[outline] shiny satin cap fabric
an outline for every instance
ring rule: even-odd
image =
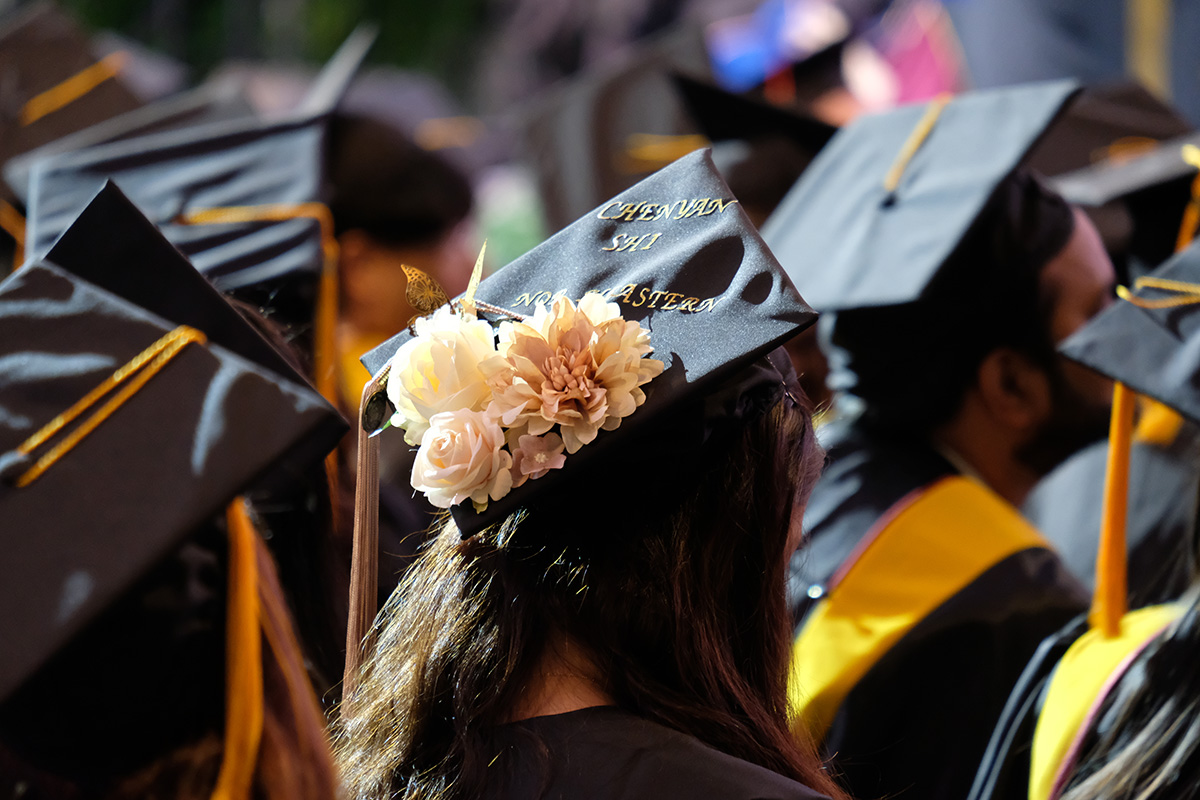
[[[964,94],[949,100],[938,112],[931,102],[862,117],[841,130],[824,148],[763,227],[763,238],[813,307],[822,311],[898,305],[919,300],[975,223],[999,187],[1014,172],[1078,89],[1073,82],[1052,82]]]
[[[119,56],[97,67],[101,59],[91,51],[88,39],[69,17],[49,3],[40,3],[0,20],[0,163],[62,137],[139,107],[142,102],[120,81]],[[0,184],[0,198],[13,202],[16,196]],[[63,85],[75,78],[73,85]]]
[[[0,571],[0,701],[5,698],[148,571],[241,492],[282,483],[323,457],[345,429],[344,420],[306,384],[276,370],[280,360],[249,322],[240,322],[225,300],[210,287],[162,275],[200,278],[171,264],[146,258],[122,258],[131,251],[109,250],[100,261],[104,235],[93,231],[97,245],[95,270],[124,271],[130,284],[147,281],[148,309],[46,261],[24,267],[0,284],[0,452],[9,466],[0,482],[0,534],[5,552]],[[106,395],[61,432],[67,434],[95,418],[99,424],[27,485],[19,486],[27,465],[67,439],[57,434],[12,467],[14,452],[35,433],[184,322],[207,334],[208,342],[187,344],[111,413],[98,412],[113,394]],[[110,215],[108,237],[129,239],[151,237],[149,228],[120,224]]]
[[[32,168],[37,161],[59,154],[125,139],[129,139],[181,128],[254,117],[254,109],[236,86],[214,84],[204,86],[145,105],[57,139],[10,159],[3,164],[4,181],[23,203],[27,202]]]
[[[353,34],[320,74],[296,114],[270,123],[253,118],[218,122],[120,140],[57,155],[35,162],[31,173],[26,250],[35,258],[43,255],[105,183],[111,179],[193,264],[220,289],[269,309],[284,322],[301,324],[311,320],[318,279],[325,261],[321,224],[306,215],[272,221],[210,221],[188,224],[188,215],[211,210],[274,205],[298,212],[296,205],[321,201],[326,122],[374,36],[369,30]]]
[[[517,488],[478,515],[468,502],[451,509],[460,530],[467,535],[502,519],[522,505],[567,484],[591,464],[618,456],[643,464],[647,452],[664,445],[655,435],[707,400],[730,407],[739,406],[723,379],[745,373],[748,386],[760,384],[766,371],[781,385],[784,379],[777,369],[755,371],[748,369],[763,356],[810,325],[817,317],[793,286],[725,186],[706,149],[688,155],[594,209],[556,235],[480,283],[476,299],[525,315],[563,294],[577,301],[590,291],[600,291],[619,306],[623,317],[649,329],[654,358],[664,361],[665,371],[645,385],[646,402],[614,430],[603,432],[568,458],[564,467]],[[405,330],[361,359],[374,376],[411,335]],[[704,421],[698,428],[686,428],[670,440],[677,454],[705,437]],[[380,434],[401,436],[397,430]]]
[[[27,219],[27,250],[36,256],[43,255],[108,179],[114,181],[155,225],[220,289],[229,290],[283,280],[292,275],[318,275],[322,265],[321,240],[318,224],[309,219],[223,224],[182,224],[183,215],[207,209],[311,202],[320,198],[324,116],[267,124],[256,120],[203,126],[123,140],[50,157],[33,165]]]
[[[1060,345],[1060,351],[1069,357],[1169,406],[1194,422],[1200,423],[1200,303],[1194,302],[1163,308],[1142,308],[1125,299],[1119,299]],[[1192,284],[1197,295],[1193,301],[1200,297],[1200,244],[1195,243],[1150,274],[1147,278]],[[1134,290],[1135,297],[1143,302],[1188,300],[1179,290],[1143,286]]]

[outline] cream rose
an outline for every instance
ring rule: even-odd
[[[496,355],[495,336],[492,326],[485,320],[463,320],[448,306],[442,306],[430,317],[419,318],[415,324],[416,336],[401,346],[392,358],[386,393],[396,409],[391,423],[404,429],[406,442],[414,445],[421,442],[432,418],[439,413],[463,410],[482,411],[489,402],[491,393],[479,364]]]
[[[461,409],[433,415],[422,437],[411,474],[411,485],[423,493],[435,507],[449,508],[470,498],[478,512],[486,507],[488,500],[499,500],[511,490],[513,484],[512,455],[505,448],[505,433],[498,423],[481,411]]]

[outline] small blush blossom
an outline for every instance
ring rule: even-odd
[[[477,511],[485,508],[489,500],[498,500],[508,494],[513,484],[513,455],[505,448],[505,433],[497,422],[481,411],[461,409],[433,415],[422,438],[411,473],[412,486],[423,493],[434,507],[449,508],[470,498]]]
[[[432,316],[419,318],[415,324],[416,336],[401,346],[391,360],[391,368],[387,384],[387,394],[396,409],[391,423],[404,429],[406,442],[414,445],[421,442],[433,416],[445,412],[462,410],[483,411],[491,399],[491,390],[479,365],[496,355],[495,336],[492,326],[486,320],[464,320],[448,306],[442,306]]]
[[[509,427],[524,426],[530,435],[542,435],[558,424],[567,453],[574,453],[594,439],[600,429],[612,430],[646,400],[641,387],[663,371],[664,362],[643,357],[650,353],[649,333],[636,322],[622,320],[618,304],[605,302],[599,294],[587,294],[577,307],[566,297],[557,298],[550,310],[539,306],[530,320],[501,325],[498,355],[481,366],[494,395],[487,411]]]
[[[513,486],[518,487],[524,484],[527,480],[540,478],[553,469],[561,469],[565,462],[564,445],[562,438],[552,432],[540,437],[525,434],[519,437],[517,448],[513,450]]]

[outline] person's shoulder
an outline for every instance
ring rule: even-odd
[[[649,798],[656,800],[703,797],[713,800],[818,800],[824,796],[785,776],[720,751],[691,736],[614,708],[593,708],[556,716],[534,727],[546,743],[557,766],[552,788],[562,790],[562,797]],[[587,791],[566,790],[576,784],[587,787]]]

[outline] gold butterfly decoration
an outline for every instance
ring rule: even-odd
[[[410,328],[417,318],[429,314],[451,301],[441,286],[426,273],[416,268],[403,264],[401,266],[407,279],[406,298],[409,304],[417,311],[409,321]]]

